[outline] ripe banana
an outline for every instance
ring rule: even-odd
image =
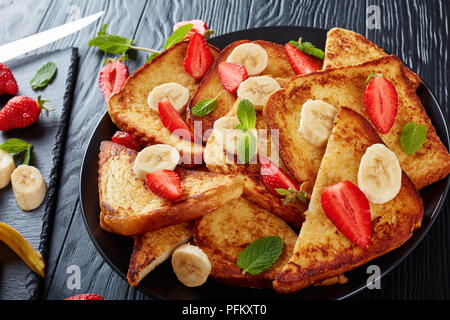
[[[8,153],[3,150],[0,150],[0,189],[4,188],[5,187],[10,183],[11,179],[11,175],[15,168],[15,165],[13,157]]]
[[[358,185],[361,190],[367,197],[369,201],[375,204],[382,204],[391,200],[397,195],[401,188],[402,176],[402,171],[398,160],[395,154],[382,144],[374,144],[367,149],[361,160],[358,172]]]
[[[179,281],[188,287],[196,287],[202,285],[207,279],[211,271],[211,265],[207,256],[199,247],[188,244],[184,244],[177,248],[174,252],[171,260],[173,269]]]
[[[319,147],[324,146],[328,141],[333,125],[334,119],[337,113],[338,109],[333,106],[332,105],[320,100],[307,100],[303,105],[301,110],[299,131],[308,142]]]
[[[27,265],[30,269],[43,277],[46,276],[44,272],[45,266],[43,259],[40,253],[35,251],[26,239],[16,230],[10,226],[0,221],[0,240],[2,241],[12,249]]]
[[[241,130],[235,128],[240,122],[237,116],[225,116],[218,119],[214,122],[213,129],[213,133],[215,138],[223,147],[223,149],[232,154],[238,154],[238,142],[241,137],[244,136],[244,132]],[[250,131],[256,139],[258,138],[257,131],[256,127]]]
[[[161,170],[174,170],[178,163],[180,159],[180,155],[178,151],[173,147],[169,145],[165,144],[157,144],[145,148],[139,152],[135,160],[133,165],[133,169],[137,177],[142,180],[145,180],[146,174],[149,173]]]
[[[171,103],[178,113],[184,113],[190,96],[188,89],[181,85],[177,83],[166,83],[156,87],[149,93],[147,101],[149,107],[158,113],[158,102],[167,97]]]
[[[242,99],[248,99],[253,105],[255,109],[261,111],[266,103],[271,93],[281,88],[277,81],[271,77],[265,76],[258,76],[256,77],[251,77],[241,83],[238,88],[237,92],[237,96]]]
[[[11,181],[16,201],[20,209],[24,211],[30,211],[35,209],[40,206],[44,199],[46,192],[46,185],[41,173],[36,167],[25,165],[19,165],[13,172],[11,176]]]
[[[247,72],[248,76],[254,76],[260,74],[266,68],[268,60],[268,55],[264,48],[257,44],[253,43],[246,43],[240,45],[235,48],[227,58],[227,62],[237,63],[238,64],[243,65]]]

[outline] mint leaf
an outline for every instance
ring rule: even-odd
[[[183,39],[192,28],[194,24],[187,24],[182,26],[175,30],[172,34],[167,40],[163,47],[165,49],[167,49],[183,40]]]
[[[252,159],[256,152],[257,146],[257,141],[256,139],[250,131],[246,131],[243,136],[241,136],[238,142],[238,159],[241,164],[245,164],[247,163]]]
[[[123,37],[115,35],[101,33],[94,38],[89,41],[88,45],[97,47],[101,50],[108,53],[117,54],[123,54],[127,52],[131,47],[133,40]]]
[[[57,69],[56,64],[52,62],[48,62],[38,70],[34,77],[32,79],[30,83],[31,86],[34,90],[39,89],[45,88],[48,84],[54,77],[56,73]]]
[[[196,103],[192,109],[192,112],[194,116],[204,116],[210,113],[217,107],[218,101],[218,96],[214,97],[216,98],[208,98],[200,101]]]
[[[323,50],[320,49],[315,47],[311,42],[302,42],[302,38],[299,38],[297,42],[292,40],[288,42],[291,44],[301,51],[309,55],[314,56],[320,59],[324,59],[324,54]]]
[[[148,57],[147,56],[146,63],[147,63],[153,59],[160,54],[156,52],[151,53]]]
[[[19,154],[25,151],[26,151],[23,159],[23,164],[28,165],[31,157],[31,151],[32,145],[21,139],[16,138],[12,138],[5,141],[5,142],[0,145],[0,149],[1,149],[11,154]]]
[[[278,260],[282,252],[283,246],[283,239],[277,236],[267,236],[259,239],[248,245],[240,254],[237,261],[237,265],[242,269],[242,274],[250,273],[252,275],[257,275],[267,270]]]
[[[426,140],[427,134],[427,128],[425,125],[421,124],[416,125],[414,122],[407,122],[403,127],[400,140],[401,146],[404,152],[410,156],[411,156],[420,149]]]
[[[244,99],[239,103],[237,111],[237,116],[241,124],[238,129],[244,130],[244,131],[253,129],[256,125],[256,113],[254,109],[253,105],[249,100],[245,99]]]

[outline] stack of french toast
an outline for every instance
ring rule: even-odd
[[[402,64],[398,57],[390,55],[361,35],[345,29],[333,28],[328,32],[323,59],[303,52],[298,47],[259,40],[255,41],[242,40],[232,43],[222,50],[205,43],[199,64],[204,63],[206,55],[213,60],[200,77],[185,68],[192,40],[183,41],[166,50],[132,74],[119,92],[111,96],[107,102],[109,115],[119,129],[135,138],[139,147],[103,140],[99,154],[99,171],[100,225],[105,231],[135,238],[128,273],[128,284],[135,286],[164,260],[171,259],[177,278],[187,286],[199,286],[209,278],[234,285],[258,288],[272,288],[281,293],[293,292],[309,286],[333,285],[346,282],[345,273],[402,245],[421,224],[424,209],[419,190],[447,176],[450,171],[450,155],[438,136],[415,91],[421,82],[419,76]],[[281,237],[283,245],[275,260],[257,272],[244,272],[238,261],[244,251],[261,238]]]

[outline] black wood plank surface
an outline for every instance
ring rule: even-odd
[[[219,34],[256,26],[293,25],[326,28],[337,26],[353,30],[366,36],[390,53],[395,53],[409,66],[419,74],[435,95],[446,113],[448,106],[448,44],[449,40],[448,17],[450,6],[448,1],[397,0],[393,1],[372,0],[360,1],[343,0],[317,1],[312,0],[296,1],[287,0],[273,1],[254,0],[240,1],[163,0],[99,1],[64,0],[41,1],[35,6],[30,5],[35,1],[0,1],[0,13],[6,13],[9,24],[0,26],[0,44],[68,22],[78,11],[82,17],[103,10],[107,11],[101,20],[79,32],[42,49],[40,51],[75,46],[80,48],[80,65],[68,135],[57,208],[48,264],[48,273],[43,298],[58,299],[84,292],[96,292],[110,299],[149,299],[150,297],[132,288],[106,265],[92,244],[83,224],[78,196],[78,182],[81,159],[89,138],[106,107],[102,96],[98,88],[97,77],[105,56],[87,45],[87,41],[99,30],[102,23],[107,23],[110,32],[133,38],[137,44],[158,49],[164,42],[176,21],[201,17]],[[351,299],[448,299],[450,295],[450,278],[448,272],[450,261],[450,223],[448,215],[449,207],[447,200],[437,221],[420,245],[394,270],[381,280],[381,290],[364,290]],[[375,4],[380,10],[380,29],[369,29],[366,23],[366,9]],[[73,264],[81,269],[81,289],[69,289],[66,282],[70,275],[66,270]],[[25,7],[35,14],[26,28],[8,27],[16,23],[13,16],[20,16]],[[127,63],[131,73],[144,62],[147,54],[141,53]]]

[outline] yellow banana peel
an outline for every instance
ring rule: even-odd
[[[44,270],[45,266],[44,260],[39,252],[35,251],[28,241],[16,230],[7,224],[0,221],[0,240],[2,241],[12,249],[27,265],[30,269],[43,277],[45,276]]]

